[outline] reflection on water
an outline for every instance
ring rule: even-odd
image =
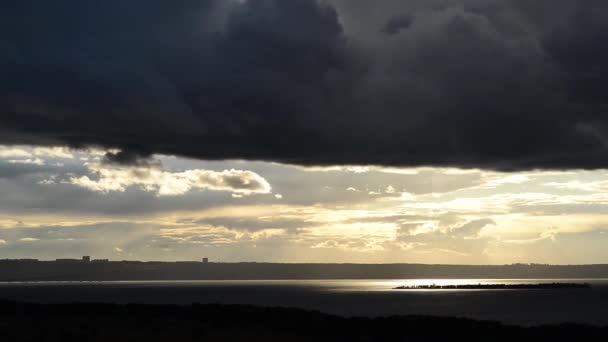
[[[244,304],[268,306],[296,307],[349,316],[376,316],[417,314],[467,317],[519,324],[536,324],[573,322],[608,325],[608,280],[599,279],[491,279],[396,279],[392,280],[321,280],[239,281],[178,281],[78,282],[22,282],[0,283],[0,298],[23,301],[64,303],[69,302],[93,302],[179,304],[201,303]],[[555,282],[587,282],[593,286],[590,290],[567,289],[550,290],[393,290],[399,286],[486,284],[551,283]]]
[[[579,279],[404,279],[376,280],[372,279],[356,280],[345,279],[327,280],[184,280],[162,281],[26,281],[0,282],[0,289],[9,287],[38,286],[42,287],[49,286],[86,286],[105,287],[126,286],[147,287],[164,286],[187,287],[213,287],[218,286],[235,287],[254,287],[258,286],[273,287],[308,287],[328,291],[386,291],[391,290],[398,286],[404,286],[411,287],[429,285],[473,285],[480,284],[484,285],[497,284],[540,284],[563,283],[589,283],[596,286],[608,286],[608,279],[584,279]]]
[[[337,281],[330,281],[326,285],[330,290],[337,291],[394,291],[395,288],[400,286],[411,287],[429,286],[434,285],[440,286],[459,285],[457,286],[468,285],[517,284],[540,284],[563,283],[588,283],[597,286],[608,286],[608,280],[600,279],[402,279],[400,280],[375,280],[351,281],[347,280]],[[440,290],[443,291],[499,291],[491,289],[458,289],[456,290]],[[402,291],[427,291],[420,289],[407,289]]]

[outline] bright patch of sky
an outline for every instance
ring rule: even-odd
[[[608,194],[608,171],[545,171],[502,173],[489,171],[436,168],[390,168],[368,166],[305,167],[262,162],[232,161],[202,161],[155,155],[152,160],[132,166],[111,164],[104,160],[105,151],[21,146],[0,146],[0,256],[7,258],[34,258],[47,259],[93,255],[98,258],[156,260],[199,260],[202,256],[221,261],[336,262],[406,262],[494,264],[522,262],[560,263],[599,263],[608,261]]]

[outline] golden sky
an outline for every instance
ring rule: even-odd
[[[262,162],[230,161],[201,161],[165,156],[155,156],[148,162],[130,166],[111,164],[104,160],[105,151],[23,146],[1,146],[0,154],[0,257],[50,259],[92,254],[95,258],[154,260],[197,260],[206,256],[215,261],[437,263],[496,264],[525,262],[554,263],[602,263],[608,260],[606,245],[608,234],[608,171],[536,171],[505,173],[473,169],[417,168],[387,168],[371,166],[306,167]]]

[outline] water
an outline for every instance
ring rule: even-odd
[[[308,309],[347,316],[377,316],[421,314],[425,315],[466,317],[487,320],[494,320],[512,324],[532,325],[573,322],[608,326],[608,280],[588,279],[551,280],[519,279],[498,280],[470,279],[465,280],[455,279],[413,279],[407,280],[322,280],[240,281],[198,281],[94,282],[22,282],[0,283],[0,298],[22,301],[49,303],[94,302],[166,304],[210,303],[292,307]],[[553,282],[589,282],[593,289],[526,290],[394,290],[398,286],[464,284],[519,283],[548,283]]]

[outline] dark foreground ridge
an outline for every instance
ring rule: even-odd
[[[152,262],[93,260],[86,257],[82,259],[61,259],[54,261],[40,261],[31,259],[19,260],[0,260],[0,281],[111,281],[164,280],[226,280],[329,279],[448,279],[577,279],[608,278],[608,265],[552,265],[530,264],[495,265],[436,265],[414,264],[301,264],[259,263],[252,262],[236,263],[190,262]]]
[[[3,341],[114,341],[284,341],[504,341],[571,341],[602,340],[608,332],[608,328],[583,325],[567,324],[551,326],[527,327],[511,326],[493,322],[456,318],[445,318],[418,316],[396,316],[380,318],[346,318],[305,310],[282,308],[266,308],[247,306],[198,305],[182,306],[91,304],[66,304],[44,305],[0,301],[0,336]]]
[[[546,290],[557,289],[590,289],[592,284],[586,283],[540,283],[536,284],[472,284],[450,285],[438,285],[434,284],[430,285],[404,286],[400,286],[393,289],[406,290],[457,290],[461,289],[464,290],[487,289],[493,290],[506,289],[504,290],[513,289],[537,289],[541,290],[548,289]]]

